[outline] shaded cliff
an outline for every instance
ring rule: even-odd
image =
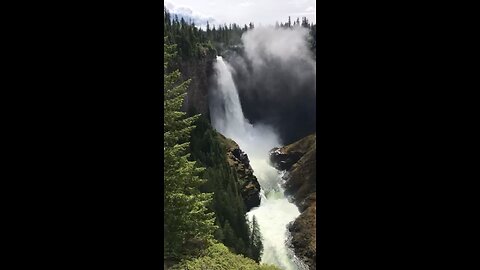
[[[286,170],[285,180],[285,186],[286,194],[292,196],[294,202],[299,208],[301,215],[288,227],[292,237],[292,244],[296,255],[300,258],[312,269],[316,269],[316,134],[312,134],[296,142],[281,148],[275,148],[270,151],[270,161],[278,170]]]
[[[211,53],[199,59],[194,59],[187,61],[180,61],[178,67],[182,74],[182,79],[192,79],[188,87],[187,92],[182,109],[191,115],[196,114],[201,114],[206,116],[206,119],[210,119],[209,118],[208,92],[211,83],[210,79],[213,72],[213,62],[215,58],[215,52],[209,52]]]
[[[227,161],[230,166],[234,169],[237,174],[237,180],[241,188],[241,194],[244,201],[247,213],[251,208],[260,206],[260,185],[257,179],[253,174],[253,170],[250,164],[247,154],[241,150],[236,142],[218,133],[218,135],[225,146],[227,151]]]

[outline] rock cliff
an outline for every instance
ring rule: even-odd
[[[208,120],[209,118],[208,91],[210,86],[210,78],[213,71],[213,66],[214,56],[205,56],[204,58],[187,61],[183,61],[179,63],[179,69],[182,75],[182,81],[189,79],[191,79],[187,92],[182,109],[190,114],[200,114],[205,115]]]
[[[270,153],[270,161],[278,170],[286,170],[285,180],[285,189],[287,194],[292,196],[294,202],[299,208],[301,215],[288,227],[292,237],[292,244],[296,255],[300,258],[312,269],[316,269],[316,134],[312,134],[292,144],[279,148],[272,149]]]
[[[247,213],[251,208],[260,206],[260,185],[256,177],[254,176],[252,167],[251,166],[247,154],[242,151],[239,147],[237,143],[232,140],[227,138],[219,133],[218,134],[220,139],[226,147],[227,153],[227,161],[232,168],[236,171],[238,178],[239,185],[241,189],[241,194],[244,201]]]

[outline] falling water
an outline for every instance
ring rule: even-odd
[[[269,164],[269,150],[280,145],[279,140],[273,129],[266,125],[258,124],[252,126],[244,116],[237,90],[232,77],[232,68],[225,62],[221,56],[217,56],[217,60],[214,67],[216,72],[217,88],[212,91],[210,103],[210,107],[212,124],[217,131],[237,142],[242,150],[249,156],[251,166],[261,186],[261,206],[251,209],[246,215],[251,221],[254,214],[258,222],[262,236],[264,251],[261,259],[262,263],[274,264],[286,270],[294,270],[304,268],[294,255],[292,250],[286,244],[288,236],[287,224],[294,220],[300,213],[297,207],[286,199],[282,185],[282,172],[278,171]]]

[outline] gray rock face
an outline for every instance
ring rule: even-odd
[[[250,163],[247,154],[242,151],[241,149],[237,148],[235,149],[233,149],[232,154],[241,162],[246,165],[246,166],[251,168],[250,165]]]
[[[186,62],[181,62],[179,69],[181,72],[182,80],[191,79],[184,102],[182,109],[190,114],[201,114],[209,117],[208,93],[210,85],[210,78],[213,71],[213,61],[214,57],[207,57]]]
[[[242,150],[238,148],[234,148],[229,151],[228,156],[233,162],[234,167],[241,183],[241,194],[248,212],[252,207],[256,207],[260,205],[260,185],[257,179],[253,174],[253,170],[250,165],[248,157]]]
[[[282,149],[276,147],[271,150],[269,154],[270,156],[270,161],[274,166],[277,170],[289,170],[295,162],[296,162],[301,158],[302,154],[298,152],[284,153],[280,150]]]
[[[279,148],[275,148],[270,151],[270,162],[278,169],[287,171],[285,179],[285,187],[286,193],[293,196],[294,203],[298,206],[301,213],[289,227],[292,238],[291,242],[296,255],[312,269],[316,269],[316,135],[310,135],[292,144]]]

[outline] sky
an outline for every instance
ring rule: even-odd
[[[174,13],[184,14],[194,19],[195,23],[200,26],[206,24],[207,19],[211,25],[212,24],[236,23],[242,25],[252,22],[257,26],[261,26],[273,25],[277,22],[287,22],[290,15],[292,22],[298,17],[306,17],[311,22],[316,23],[316,4],[315,0],[166,0],[164,3],[168,10]]]

